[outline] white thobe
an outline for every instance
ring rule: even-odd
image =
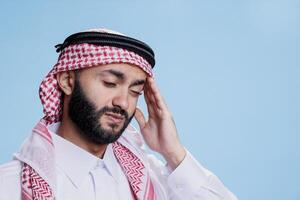
[[[52,133],[53,143],[55,147],[55,153],[57,181],[57,188],[55,192],[56,200],[98,200],[102,199],[109,200],[132,200],[133,198],[129,183],[116,158],[113,152],[112,145],[108,145],[105,153],[103,159],[97,157],[84,150],[72,143],[53,133]],[[153,171],[156,176],[155,179],[158,180],[163,187],[169,199],[176,200],[190,200],[194,199],[205,200],[236,200],[236,198],[220,181],[216,176],[206,169],[194,159],[192,155],[187,151],[187,155],[176,169],[172,171],[160,161],[152,156],[148,156]],[[0,200],[21,200],[21,186],[20,182],[21,168],[21,162],[16,159],[6,164],[0,166]],[[52,132],[56,133],[57,126],[51,126]]]
[[[108,200],[127,199],[133,199],[132,195],[130,191],[130,187],[126,177],[116,159],[113,152],[112,145],[108,145],[105,153],[103,159],[97,157],[82,149],[68,141],[53,133],[53,142],[55,149],[57,172],[57,199],[65,200],[70,199],[74,200],[81,199],[100,199],[104,197]]]

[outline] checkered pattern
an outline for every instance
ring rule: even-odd
[[[120,48],[108,46],[101,46],[90,44],[78,44],[69,46],[62,51],[60,55],[57,63],[54,67],[44,79],[41,84],[39,90],[39,95],[43,106],[44,118],[47,122],[49,124],[60,121],[62,112],[62,93],[58,85],[56,78],[56,74],[60,72],[86,68],[91,67],[110,64],[115,63],[125,63],[134,65],[144,70],[149,76],[153,76],[152,67],[144,58],[133,52]]]

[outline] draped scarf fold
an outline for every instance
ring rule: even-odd
[[[55,198],[56,185],[55,162],[54,147],[50,133],[46,125],[42,120],[34,128],[30,137],[23,145],[21,149],[19,158],[23,163],[21,174],[21,184],[22,200],[54,200]],[[141,159],[131,151],[127,145],[118,141],[112,144],[114,154],[128,180],[133,196],[135,200],[155,200],[154,188],[150,176]]]

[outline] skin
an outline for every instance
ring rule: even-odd
[[[135,113],[134,117],[136,118],[145,141],[151,149],[163,155],[170,167],[174,169],[179,165],[187,153],[180,142],[174,121],[170,112],[153,78],[148,77],[146,73],[138,67],[128,64],[110,64],[88,68],[80,71],[79,80],[84,91],[89,100],[95,104],[98,110],[104,106],[112,107],[117,106],[127,111],[130,117]],[[64,94],[64,101],[62,122],[58,132],[62,137],[66,139],[96,156],[102,158],[106,150],[107,144],[101,145],[93,143],[82,136],[79,129],[68,116],[68,104],[74,87],[75,79],[75,74],[73,70],[66,72],[62,72],[57,75],[57,80],[60,87]],[[116,119],[108,113],[107,115],[103,115],[99,120],[103,127],[107,129],[111,129],[109,124],[114,123],[117,125],[116,130],[120,130],[125,120]],[[140,93],[144,90],[144,97],[147,105],[148,113],[148,118],[147,120],[141,110],[136,107]]]

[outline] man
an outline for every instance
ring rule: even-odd
[[[57,50],[60,54],[57,63],[41,83],[39,92],[45,115],[33,130],[31,135],[23,144],[19,152],[14,155],[14,161],[0,166],[0,199],[19,200],[40,200],[97,199],[113,200],[120,199],[124,200],[137,199],[149,200],[180,199],[188,199],[223,200],[236,199],[232,193],[224,187],[217,177],[200,165],[180,143],[174,121],[154,81],[152,69],[155,63],[153,51],[149,46],[142,42],[111,31],[101,29],[77,33],[72,35],[65,40],[63,44],[57,46]],[[147,121],[141,110],[136,107],[138,99],[143,91],[148,110],[148,117]],[[163,164],[144,150],[145,143],[165,158],[167,165]],[[135,130],[129,123],[133,117],[137,120],[141,133]]]

